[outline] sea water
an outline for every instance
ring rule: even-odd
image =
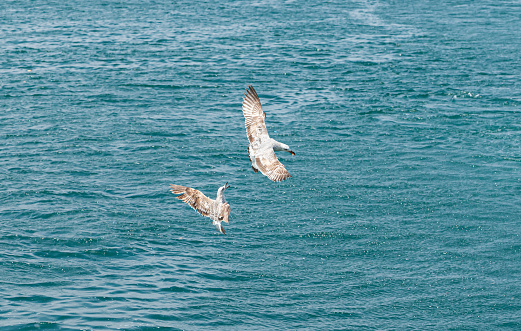
[[[140,330],[157,329],[213,330],[280,329],[337,330],[431,329],[436,330],[521,328],[521,205],[521,32],[521,3],[517,1],[240,1],[92,0],[51,1],[37,0],[0,2],[0,325],[3,330],[65,329],[72,330]],[[292,177],[278,184],[251,169],[241,106],[244,90],[251,83],[260,96],[270,137],[289,145],[296,154],[276,152]],[[195,188],[212,198],[226,181],[232,186],[225,195],[232,208],[225,235],[168,191],[171,183]]]

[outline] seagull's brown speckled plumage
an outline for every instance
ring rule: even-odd
[[[255,172],[259,171],[273,181],[278,182],[285,180],[291,176],[284,166],[277,158],[274,151],[286,151],[294,155],[296,154],[286,145],[276,141],[270,138],[265,125],[265,113],[263,112],[260,100],[253,86],[249,86],[243,99],[242,108],[243,114],[245,118],[245,123],[247,135],[249,141],[248,152],[253,169]]]
[[[202,215],[208,217],[212,220],[212,224],[222,233],[225,234],[225,231],[221,224],[222,221],[228,223],[231,208],[224,198],[224,191],[229,187],[227,183],[218,189],[216,200],[212,200],[199,191],[189,187],[171,184],[170,187],[173,194],[181,194],[177,198],[190,205],[195,210]]]

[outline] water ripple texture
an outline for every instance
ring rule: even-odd
[[[359,0],[317,2],[306,1],[108,1],[33,1],[0,2],[0,270],[0,325],[3,330],[63,329],[68,330],[171,330],[282,330],[520,329],[521,143],[521,33],[521,4],[517,1],[421,1],[410,2]],[[297,156],[278,154],[293,177],[277,185],[251,170],[241,106],[243,91],[251,83],[260,95],[270,136],[289,145]],[[195,187],[211,197],[226,181],[232,186],[226,193],[232,212],[224,236],[169,192],[169,183]]]

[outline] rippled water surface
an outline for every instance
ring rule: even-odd
[[[521,108],[521,3],[517,1],[215,1],[35,1],[0,2],[0,305],[0,324],[3,330],[66,329],[144,330],[149,329],[380,329],[517,329],[521,327],[521,242]],[[243,91],[251,83],[260,95],[270,136],[289,145],[297,154],[277,153],[293,177],[276,184],[251,170],[241,106]],[[212,197],[226,181],[232,185],[225,195],[233,210],[223,236],[203,218],[169,192],[170,182],[193,187]]]

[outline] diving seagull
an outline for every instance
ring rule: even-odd
[[[254,173],[259,171],[273,181],[279,182],[284,180],[291,176],[282,163],[277,158],[274,151],[286,151],[294,155],[296,154],[287,145],[270,138],[266,128],[265,121],[266,114],[263,112],[260,100],[254,88],[250,85],[245,94],[242,105],[242,109],[245,119],[246,132],[249,140],[248,152]]]
[[[185,202],[202,215],[209,217],[212,221],[212,223],[220,233],[225,234],[225,230],[221,224],[222,220],[228,224],[228,220],[230,212],[230,206],[224,197],[224,192],[229,186],[227,182],[226,184],[218,189],[216,200],[213,200],[207,197],[201,192],[195,189],[178,185],[170,184],[171,192],[175,194],[182,194],[176,197]]]

